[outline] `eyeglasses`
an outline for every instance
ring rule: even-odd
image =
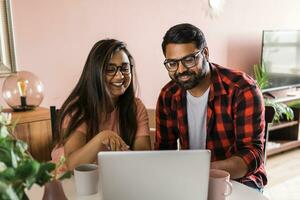
[[[166,68],[169,72],[173,72],[177,71],[177,70],[179,66],[179,62],[181,62],[185,68],[191,68],[198,64],[198,59],[197,59],[199,55],[202,51],[198,51],[194,53],[186,56],[180,59],[166,59],[164,62],[164,64]]]
[[[105,70],[106,75],[112,76],[116,76],[115,75],[119,69],[120,71],[123,75],[129,75],[131,72],[132,65],[129,63],[122,63],[122,65],[118,66],[114,64],[108,64]]]

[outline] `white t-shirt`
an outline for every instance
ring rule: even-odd
[[[207,129],[206,131],[207,106],[209,90],[209,87],[204,93],[201,97],[196,97],[192,96],[187,90],[187,109],[188,123],[189,139],[189,143],[190,149],[205,149],[206,147],[206,141]]]

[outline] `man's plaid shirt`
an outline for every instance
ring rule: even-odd
[[[206,148],[211,151],[211,161],[222,160],[235,155],[241,157],[248,166],[248,173],[242,178],[237,181],[244,182],[251,181],[261,188],[267,183],[267,179],[264,164],[263,147],[264,149],[264,130],[265,126],[263,97],[254,80],[244,73],[210,63],[211,75],[211,81],[207,109],[207,135]],[[177,139],[180,138],[181,149],[189,149],[188,122],[187,118],[186,97],[186,91],[178,86],[175,82],[170,81],[161,91],[157,104],[156,111],[156,139],[155,148],[160,150],[177,149]]]

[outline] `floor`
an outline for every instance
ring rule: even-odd
[[[270,200],[300,200],[300,148],[290,151],[268,158],[266,166],[268,178],[268,184],[265,188],[264,193]]]

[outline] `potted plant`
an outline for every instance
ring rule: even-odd
[[[64,158],[61,159],[61,162],[56,164],[51,162],[40,162],[32,158],[32,157],[28,151],[28,145],[24,141],[18,140],[11,134],[13,129],[15,125],[11,123],[11,114],[3,113],[0,107],[0,199],[10,199],[19,200],[28,199],[26,194],[26,190],[28,190],[35,184],[42,186],[51,181],[55,180],[59,180],[70,177],[71,173],[67,172],[63,174],[56,173],[58,168],[63,164]]]
[[[264,93],[264,102],[266,106],[271,106],[274,108],[275,112],[274,119],[273,117],[273,122],[278,122],[283,119],[289,120],[293,120],[294,116],[294,112],[293,111],[290,107],[283,103],[277,102],[272,99],[272,97],[274,98],[271,94],[267,93]],[[268,79],[268,75],[264,65],[263,62],[261,65],[255,64],[253,68],[254,70],[254,75],[258,85],[261,90],[265,89],[270,84]]]

